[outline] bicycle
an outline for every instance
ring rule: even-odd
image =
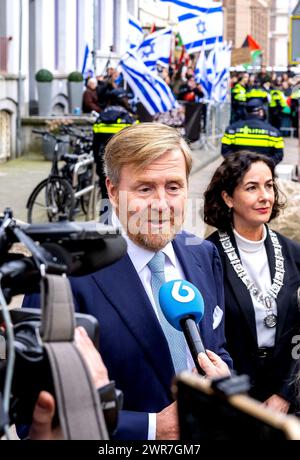
[[[64,176],[73,184],[73,188],[76,189],[75,194],[78,200],[79,196],[80,203],[75,204],[77,208],[79,204],[84,214],[87,215],[90,213],[91,195],[88,191],[97,193],[98,189],[94,190],[95,187],[88,189],[95,181],[95,177],[93,180],[93,168],[87,166],[94,164],[92,161],[88,161],[87,163],[80,165],[80,170],[77,179],[77,172],[76,165],[75,171],[66,164],[62,171]],[[90,129],[87,133],[86,129],[81,130],[75,129],[69,126],[62,127],[62,132],[74,138],[74,141],[71,141],[71,145],[73,150],[73,154],[80,156],[80,157],[88,160],[92,160],[93,156],[93,139]],[[83,190],[85,190],[84,194],[78,193]],[[82,170],[86,166],[85,172]],[[85,157],[81,156],[85,154]]]
[[[34,223],[57,222],[64,220],[73,220],[79,216],[79,212],[78,204],[80,204],[87,221],[92,214],[94,219],[96,212],[96,176],[95,167],[92,155],[88,153],[76,154],[63,154],[59,158],[59,145],[63,143],[70,143],[55,136],[47,131],[37,130],[33,130],[32,132],[41,136],[52,136],[55,140],[55,146],[53,154],[52,166],[49,176],[38,184],[32,192],[27,202],[27,219],[29,223]],[[60,169],[58,165],[59,161],[64,161],[65,165]]]

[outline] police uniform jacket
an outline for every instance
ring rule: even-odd
[[[284,142],[280,132],[274,127],[267,122],[259,118],[255,115],[248,115],[246,120],[240,120],[228,126],[222,139],[222,147],[221,152],[224,157],[237,151],[244,150],[248,150],[268,156],[273,160],[275,164],[279,163],[283,157]]]

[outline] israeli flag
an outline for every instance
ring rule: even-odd
[[[176,107],[177,107],[177,102],[170,88],[161,78],[150,71],[139,57],[129,52],[127,52],[120,62],[120,64],[124,78],[127,82],[134,94],[146,108],[150,115],[154,115],[157,113],[161,113],[169,111]]]
[[[205,52],[203,48],[195,69],[195,75],[196,81],[200,83],[202,86],[206,99],[215,102],[225,102],[228,91],[228,84],[230,76],[230,71],[229,71],[231,60],[231,44],[225,43],[216,43],[214,48],[213,48],[206,57]]]
[[[181,36],[187,52],[191,54],[201,50],[203,46],[207,50],[213,48],[216,41],[220,42],[223,41],[223,15],[222,2],[215,2],[212,0],[189,0],[185,1],[181,0],[160,0],[163,1],[167,1],[177,6],[176,7],[179,25],[179,32]]]
[[[217,46],[215,57],[215,75],[214,79],[213,100],[216,102],[225,102],[227,97],[228,91],[228,87],[230,76],[231,53],[231,44],[225,42]]]
[[[143,34],[142,26],[139,20],[135,19],[132,15],[128,14],[128,40],[127,38],[128,46],[128,50],[132,50],[139,47],[139,46],[142,42],[144,37],[144,32]]]
[[[147,36],[140,46],[139,45],[138,54],[141,58],[147,67],[154,71],[156,70],[156,65],[159,64],[165,67],[168,67],[171,48],[172,30],[170,26],[164,29],[153,33]]]
[[[203,47],[195,68],[195,79],[197,83],[201,84],[204,95],[204,97],[205,101],[209,101],[211,99],[212,89],[213,88],[211,79],[212,81],[211,69],[207,69],[207,61],[204,48]]]
[[[90,51],[89,46],[87,43],[85,49],[84,53],[82,69],[82,73],[85,80],[88,76],[90,77],[94,76],[94,65],[92,52]]]

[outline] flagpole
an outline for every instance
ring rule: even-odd
[[[98,24],[97,17],[97,13],[98,11],[97,6],[98,0],[93,0],[93,50],[91,51],[93,58],[93,65],[94,75],[96,75],[96,55],[97,41],[97,37],[96,33],[97,29],[96,25]]]

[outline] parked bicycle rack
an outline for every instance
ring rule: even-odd
[[[74,194],[75,198],[77,199],[87,194],[90,194],[90,197],[88,207],[88,211],[86,215],[86,220],[97,219],[96,213],[97,197],[97,189],[96,191],[97,182],[96,167],[93,158],[85,158],[75,164],[73,175],[73,181],[72,185],[74,190],[78,187],[79,181],[79,177],[83,168],[92,166],[92,177],[91,184],[81,189]]]

